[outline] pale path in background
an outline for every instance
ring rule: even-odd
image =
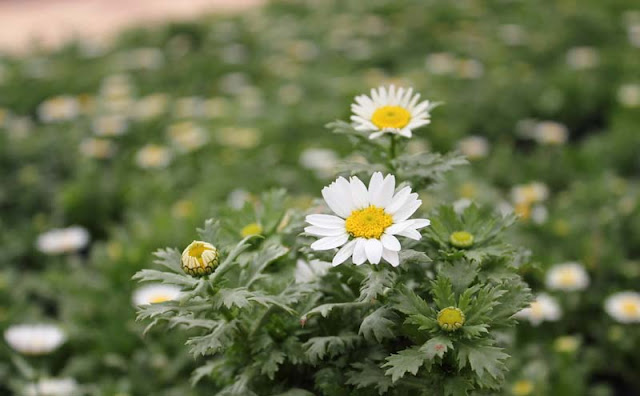
[[[12,1],[0,0],[0,51],[24,51],[29,49],[34,41],[46,47],[55,47],[73,37],[81,37],[99,39],[107,38],[127,27],[150,24],[161,21],[169,21],[190,19],[211,12],[227,12],[238,11],[261,4],[265,0],[20,0]]]

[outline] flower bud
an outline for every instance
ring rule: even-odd
[[[437,321],[439,325],[443,330],[448,331],[454,331],[460,328],[464,324],[465,320],[465,316],[463,312],[459,308],[453,307],[448,307],[439,311],[437,317]]]
[[[219,257],[218,250],[212,245],[206,242],[200,241],[193,241],[190,245],[186,247],[182,254],[181,265],[184,272],[195,277],[203,276],[212,273],[219,263]]]
[[[451,244],[455,247],[460,248],[467,248],[472,246],[474,242],[474,236],[470,233],[466,231],[458,231],[451,234],[449,240]]]

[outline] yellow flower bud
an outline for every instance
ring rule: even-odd
[[[474,242],[474,236],[470,233],[466,231],[458,231],[451,234],[449,240],[451,244],[455,247],[460,248],[467,248],[472,246]]]
[[[261,234],[263,231],[263,229],[261,225],[257,223],[251,223],[242,228],[241,233],[242,236],[244,237]]]
[[[190,245],[186,247],[182,254],[181,265],[184,272],[195,277],[203,276],[212,273],[219,263],[219,257],[218,250],[212,245],[206,242],[200,241],[193,241]]]
[[[448,331],[454,331],[462,327],[465,321],[465,316],[463,312],[459,309],[455,307],[448,307],[439,311],[437,317],[437,321],[439,325],[443,330]]]

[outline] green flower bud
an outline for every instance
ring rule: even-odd
[[[474,236],[470,233],[466,231],[458,231],[451,234],[449,240],[451,244],[455,247],[460,248],[467,248],[472,246],[474,242]]]
[[[455,307],[448,307],[439,311],[437,317],[437,321],[439,325],[443,330],[448,331],[454,331],[460,328],[464,324],[465,320],[465,316],[463,312],[459,309]]]

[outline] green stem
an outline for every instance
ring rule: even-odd
[[[395,167],[393,163],[393,162],[396,157],[396,135],[392,134],[390,134],[389,155],[387,156],[389,156],[388,160],[389,168],[392,172],[395,171]]]

